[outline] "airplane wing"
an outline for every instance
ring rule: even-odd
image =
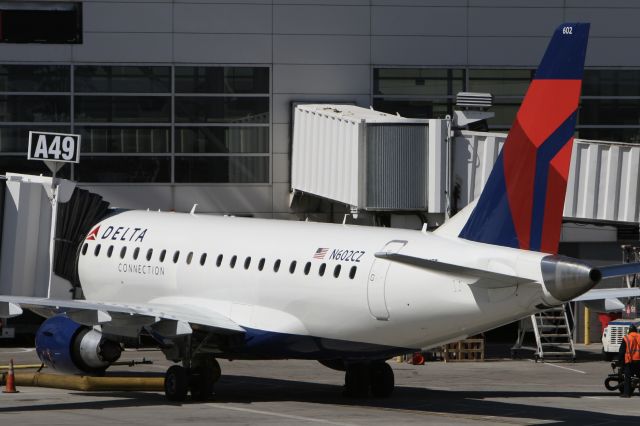
[[[204,326],[218,332],[231,333],[241,333],[246,331],[230,319],[211,308],[203,305],[196,300],[192,301],[181,298],[180,304],[174,304],[167,301],[163,303],[119,303],[79,300],[62,300],[15,296],[0,296],[0,317],[13,317],[21,314],[23,308],[46,315],[53,315],[59,313],[65,313],[72,319],[81,324],[91,326],[98,325],[119,328],[151,326],[161,334],[170,335],[177,335],[190,334],[192,325]]]
[[[595,289],[591,290],[584,294],[572,300],[573,301],[586,301],[604,299],[614,299],[626,297],[633,297],[640,296],[640,288],[611,288],[609,289]]]
[[[377,252],[374,256],[378,258],[414,266],[434,271],[455,274],[472,276],[479,279],[478,286],[482,287],[491,288],[509,287],[518,284],[534,282],[531,280],[510,275],[465,266],[422,258],[403,254],[387,252]]]

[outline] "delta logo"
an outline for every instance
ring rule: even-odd
[[[88,241],[94,241],[98,237],[98,233],[100,228],[100,226],[96,226],[89,234],[86,239]]]

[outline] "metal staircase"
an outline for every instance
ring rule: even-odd
[[[571,308],[569,304],[548,309],[530,316],[530,320],[526,318],[521,320],[518,332],[518,338],[516,344],[510,349],[514,358],[518,350],[523,349],[534,350],[535,361],[549,359],[558,359],[575,360],[575,351],[571,329],[567,314],[567,306],[570,312]],[[537,347],[525,347],[523,344],[526,333],[533,331]]]
[[[566,310],[564,305],[545,310],[531,316],[532,323],[537,345],[537,349],[534,355],[536,360],[543,360],[547,358],[575,360],[575,350]]]

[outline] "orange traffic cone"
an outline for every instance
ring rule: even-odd
[[[5,389],[2,393],[18,393],[15,386],[14,362],[12,358],[10,361],[10,366],[9,371],[6,377],[6,384]]]

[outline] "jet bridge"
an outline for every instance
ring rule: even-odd
[[[17,296],[44,297],[53,297],[59,299],[71,299],[79,295],[79,285],[76,274],[77,249],[91,226],[107,213],[108,204],[99,195],[77,188],[74,182],[48,177],[8,173],[0,183],[0,294],[9,294]],[[12,327],[4,324],[0,337],[13,337]]]
[[[351,212],[421,212],[441,223],[480,195],[506,138],[507,134],[450,129],[461,120],[456,113],[453,119],[409,119],[351,105],[296,105],[293,134],[291,184],[294,198],[304,193],[350,206]],[[564,219],[590,223],[638,224],[640,220],[640,196],[639,192],[640,145],[628,143],[575,139],[564,210]]]

